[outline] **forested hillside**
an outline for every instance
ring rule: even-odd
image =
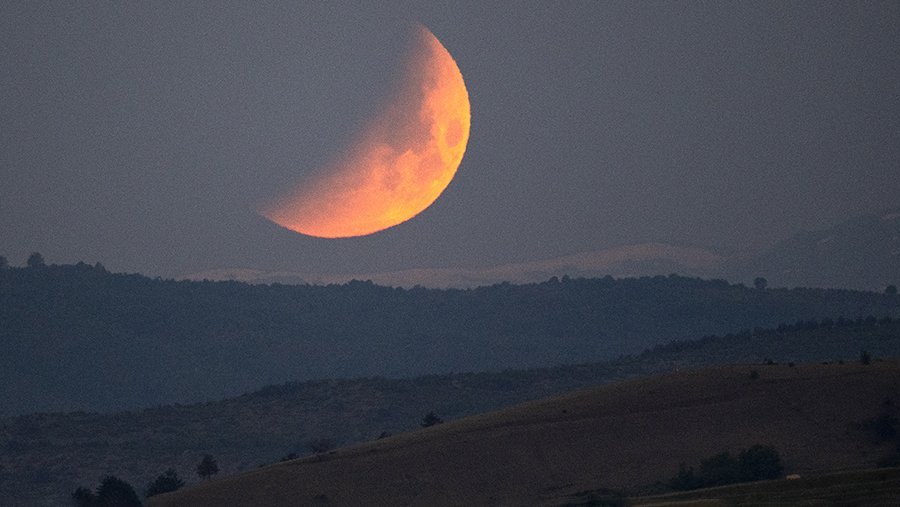
[[[900,298],[894,295],[838,290],[764,290],[676,276],[633,279],[552,279],[541,284],[518,285],[502,284],[470,290],[397,289],[361,282],[327,286],[254,286],[232,282],[180,282],[105,272],[102,268],[82,264],[0,269],[0,383],[0,415],[59,410],[112,410],[168,403],[219,399],[273,383],[316,378],[390,376],[547,366],[605,360],[674,340],[776,325],[803,319],[900,316]]]

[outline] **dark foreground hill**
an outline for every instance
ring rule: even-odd
[[[352,505],[424,505],[555,504],[579,492],[609,488],[634,492],[675,475],[680,463],[694,463],[725,450],[732,452],[758,444],[773,446],[781,455],[786,473],[804,475],[840,470],[874,467],[878,460],[895,451],[895,443],[878,442],[865,423],[887,410],[896,417],[896,399],[900,390],[900,363],[892,361],[867,365],[856,364],[752,365],[734,365],[637,379],[563,395],[331,452],[325,455],[286,462],[154,498],[153,506],[287,505],[315,504]]]
[[[116,274],[82,265],[0,269],[0,415],[66,410],[113,410],[219,399],[275,383],[301,379],[370,376],[398,377],[422,374],[538,367],[606,360],[665,342],[826,317],[900,316],[900,296],[840,290],[759,290],[729,283],[671,276],[636,279],[565,279],[526,285],[502,284],[470,290],[394,289],[361,282],[330,286],[254,286],[232,282],[179,282]]]
[[[94,485],[102,474],[114,474],[142,489],[145,484],[171,466],[189,483],[198,481],[193,470],[205,452],[216,456],[223,475],[256,469],[261,463],[272,463],[291,453],[308,454],[310,441],[327,440],[338,446],[373,440],[384,432],[396,434],[416,428],[429,410],[449,421],[577,389],[644,375],[715,364],[738,362],[755,363],[761,373],[765,362],[837,361],[858,362],[862,349],[877,358],[900,355],[900,321],[805,322],[775,330],[706,338],[698,341],[672,343],[633,357],[625,357],[609,362],[517,371],[470,373],[402,379],[380,378],[302,382],[273,386],[242,396],[213,403],[164,407],[114,414],[37,414],[0,420],[0,497],[3,505],[61,505],[78,485]]]
[[[630,498],[629,505],[636,507],[687,507],[740,505],[745,506],[793,506],[797,505],[827,507],[865,506],[870,507],[896,507],[900,502],[900,467],[849,471],[796,478],[754,482],[696,490],[688,492]],[[571,502],[579,505],[589,505],[592,493],[573,497]],[[593,498],[598,497],[597,493],[593,493]]]

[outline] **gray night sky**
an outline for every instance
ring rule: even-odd
[[[113,270],[169,276],[224,266],[323,272],[363,272],[411,267],[478,266],[544,258],[647,241],[699,246],[727,254],[767,246],[803,228],[820,228],[854,215],[900,204],[900,2],[498,2],[453,2],[433,6],[288,2],[2,2],[0,12],[0,253],[17,265],[36,249],[51,262],[100,261]],[[437,202],[415,219],[373,236],[341,240],[310,239],[276,226],[254,213],[259,203],[339,154],[390,94],[414,22],[426,24],[456,59],[469,88],[473,120],[468,150],[455,179]]]

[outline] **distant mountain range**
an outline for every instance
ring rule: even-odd
[[[778,243],[766,252],[754,257],[743,259],[729,259],[721,269],[732,280],[749,280],[757,276],[765,277],[770,285],[793,287],[799,286],[831,288],[849,288],[865,290],[882,290],[888,285],[900,285],[900,207],[880,213],[857,217],[827,229],[800,233]]]
[[[636,244],[542,260],[478,268],[424,268],[372,273],[327,274],[235,268],[216,269],[183,275],[181,279],[219,281],[232,280],[258,284],[322,284],[343,283],[353,280],[370,280],[376,284],[397,287],[470,288],[504,282],[531,283],[567,275],[573,277],[631,277],[676,274],[709,278],[724,278],[734,282],[748,283],[760,276],[766,278],[772,287],[798,287],[843,288],[880,291],[890,284],[900,284],[900,207],[879,213],[857,217],[827,229],[801,232],[759,254],[725,257],[706,249],[657,243]]]
[[[367,280],[380,285],[410,288],[416,286],[432,288],[471,288],[505,282],[520,284],[542,282],[554,276],[587,277],[634,277],[652,274],[667,274],[674,273],[693,276],[707,276],[716,272],[722,261],[721,257],[707,250],[656,243],[646,243],[590,252],[584,252],[550,259],[479,268],[423,268],[374,273],[322,274],[279,271],[273,272],[242,268],[213,269],[183,276],[182,279],[197,281],[222,281],[231,280],[259,284],[279,283],[286,284],[310,284],[323,285],[348,282],[352,280]]]

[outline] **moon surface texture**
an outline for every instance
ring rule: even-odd
[[[369,235],[409,220],[430,206],[441,194],[453,178],[463,158],[469,137],[471,116],[469,98],[461,72],[448,51],[426,27],[420,26],[417,30],[413,47],[395,96],[364,130],[355,143],[333,164],[300,181],[293,190],[274,200],[259,212],[276,224],[299,233],[322,238],[337,238]]]

